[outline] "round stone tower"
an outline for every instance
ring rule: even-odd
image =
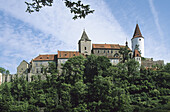
[[[144,56],[144,38],[141,33],[139,27],[137,23],[136,26],[134,34],[132,40],[131,38],[132,46],[132,52],[136,51],[134,50],[137,49],[140,53],[143,58]]]

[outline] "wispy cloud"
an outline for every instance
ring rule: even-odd
[[[149,0],[149,4],[151,9],[152,15],[153,13],[155,23],[158,31],[161,38],[162,40],[164,36],[163,33],[163,32],[159,23],[159,19],[158,14],[156,10],[154,5],[153,0]]]

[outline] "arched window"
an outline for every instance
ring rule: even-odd
[[[117,53],[113,56],[115,57],[119,57],[119,54]]]

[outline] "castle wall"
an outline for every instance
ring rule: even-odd
[[[20,75],[24,73],[28,73],[29,64],[25,61],[22,61],[18,67],[17,68],[17,74]]]
[[[62,64],[63,64],[69,59],[58,59],[58,63],[57,68],[59,72],[60,75],[62,71]]]
[[[139,45],[139,51],[141,52],[141,56],[144,57],[144,38],[142,37],[138,37],[134,38],[130,41],[132,41],[132,51],[134,52],[136,45]]]
[[[150,60],[148,59],[146,60],[142,60],[141,65],[148,68],[152,68],[153,65],[157,65],[162,66],[164,65],[164,61],[163,60],[153,61],[151,58]]]
[[[136,62],[137,61],[138,61],[140,66],[141,66],[141,57],[134,57]]]
[[[49,63],[49,62],[53,62],[55,61],[32,61],[32,64],[31,73],[35,74],[38,73],[42,73],[43,71],[43,67],[48,67]]]
[[[79,44],[79,51],[80,53],[84,53],[86,55],[90,55],[91,53],[91,41],[89,41],[83,40],[85,41],[80,41]]]

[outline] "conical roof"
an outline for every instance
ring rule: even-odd
[[[134,57],[141,57],[141,55],[137,49],[135,49],[133,56]]]
[[[81,40],[85,41],[83,40],[90,41],[91,41],[88,37],[85,31],[86,30],[84,30],[80,40]]]
[[[136,24],[135,32],[134,33],[133,38],[139,37],[143,37],[139,28],[138,24]]]

